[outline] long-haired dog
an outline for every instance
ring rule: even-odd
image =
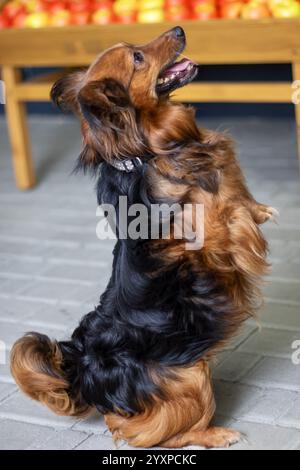
[[[38,333],[28,333],[14,345],[11,356],[11,369],[16,382],[28,396],[43,403],[60,415],[83,416],[95,407],[102,413],[115,440],[123,439],[133,446],[146,447],[157,445],[165,447],[181,447],[191,444],[208,447],[226,447],[238,441],[240,436],[236,431],[209,426],[216,410],[208,361],[236,334],[245,320],[254,315],[260,300],[259,284],[268,267],[266,259],[267,245],[258,226],[273,217],[273,209],[256,202],[248,190],[230,139],[219,133],[198,129],[192,108],[169,100],[170,93],[191,81],[197,75],[197,65],[185,58],[176,63],[185,46],[185,33],[177,26],[143,47],[121,43],[102,53],[87,71],[80,71],[58,81],[53,87],[52,98],[58,105],[72,110],[80,119],[84,146],[77,166],[96,171],[99,176],[97,188],[99,203],[111,203],[118,210],[119,196],[127,196],[129,204],[142,203],[148,208],[155,203],[202,204],[205,208],[205,241],[202,249],[186,250],[186,240],[173,237],[153,239],[125,239],[119,237],[114,250],[113,272],[107,288],[95,310],[84,317],[69,341],[56,342]]]

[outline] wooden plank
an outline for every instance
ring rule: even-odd
[[[188,86],[178,90],[173,95],[174,99],[185,102],[247,102],[270,103],[285,103],[290,102],[291,96],[291,85],[289,82],[278,83],[265,83],[193,83]],[[49,82],[31,83],[33,82],[19,84],[15,90],[15,94],[18,100],[25,101],[47,101],[51,98],[49,96],[53,81]]]
[[[168,29],[174,27],[174,23],[158,23],[146,25],[141,24],[127,25],[113,24],[105,26],[90,25],[85,27],[43,28],[39,30],[25,29],[16,30],[10,29],[0,31],[0,64],[7,65],[12,64],[20,66],[47,66],[60,65],[69,66],[88,65],[98,53],[115,43],[125,41],[137,44],[147,42]],[[267,19],[265,20],[222,20],[200,21],[185,21],[181,22],[187,34],[188,43],[186,55],[203,64],[265,63],[286,63],[293,62],[300,54],[300,19],[283,20]]]
[[[50,93],[51,87],[53,83],[45,83],[27,84],[25,83],[21,84],[17,87],[15,91],[15,95],[18,101],[28,102],[32,102],[49,101],[50,99]]]
[[[26,84],[25,83],[29,85],[32,84],[43,84],[47,83],[49,84],[53,83],[60,78],[66,75],[75,71],[80,69],[76,68],[65,68],[53,72],[47,73],[43,73],[35,76],[31,78],[25,82],[22,83]]]
[[[17,186],[21,189],[28,189],[34,186],[35,180],[30,148],[29,134],[28,132],[25,105],[17,100],[15,94],[15,89],[21,78],[20,70],[5,65],[2,70],[2,76],[6,86],[6,104],[5,108],[6,112],[9,130],[12,149],[12,153],[14,169]]]
[[[65,69],[63,70],[41,75],[27,81],[19,83],[16,87],[14,92],[16,98],[20,101],[30,102],[49,101],[50,99],[50,92],[51,88],[55,81],[74,70],[74,69]]]
[[[210,83],[212,82],[193,83],[188,86],[178,90],[174,93],[174,97],[180,101],[193,102],[234,102],[247,103],[251,102],[264,103],[289,103],[291,99],[291,84],[288,82],[273,83],[275,82],[250,83]]]

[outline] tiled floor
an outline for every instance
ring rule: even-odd
[[[77,124],[73,120],[58,118],[46,119],[32,118],[31,127],[39,186],[28,193],[20,193],[15,188],[12,175],[9,148],[4,120],[0,123],[0,449],[114,449],[113,443],[100,415],[83,421],[57,417],[19,393],[10,375],[8,365],[8,351],[14,340],[26,331],[35,329],[59,338],[65,338],[80,318],[95,304],[108,279],[110,272],[112,242],[99,242],[96,237],[96,201],[93,189],[94,184],[88,177],[71,175],[72,166],[80,146],[80,137]],[[265,288],[266,302],[261,318],[261,329],[254,322],[247,324],[244,331],[219,358],[215,371],[215,386],[218,405],[217,422],[238,429],[247,435],[247,441],[237,445],[234,449],[300,449],[300,366],[292,363],[293,343],[300,340],[300,197],[294,123],[288,120],[275,119],[263,120],[246,118],[231,122],[205,121],[205,126],[228,129],[238,139],[242,163],[246,171],[252,191],[259,201],[276,206],[281,212],[280,225],[267,225],[264,230],[270,241],[273,272]]]

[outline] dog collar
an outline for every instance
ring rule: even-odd
[[[142,159],[138,157],[134,157],[136,158],[121,161],[115,160],[111,162],[111,165],[118,170],[121,171],[129,173],[133,171],[134,169],[139,167],[143,165]]]

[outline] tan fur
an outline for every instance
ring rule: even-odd
[[[69,386],[67,381],[63,376],[61,365],[62,360],[61,353],[56,343],[52,343],[46,340],[42,342],[37,340],[36,336],[29,334],[17,341],[14,345],[11,354],[11,372],[16,382],[25,394],[35,400],[39,401],[58,415],[78,416],[85,415],[88,411],[88,407],[80,404],[69,396],[68,392]]]
[[[148,408],[142,413],[132,417],[128,417],[115,414],[109,414],[104,417],[115,441],[123,439],[133,446],[140,447],[150,447],[158,445],[165,447],[180,447],[190,444],[202,445],[206,447],[213,447],[218,444],[226,446],[229,442],[221,441],[220,435],[232,435],[231,431],[214,428],[208,428],[215,411],[215,407],[209,367],[206,361],[201,361],[192,367],[168,369],[167,375],[162,378],[156,375],[155,380],[164,394],[164,398],[160,399],[156,397],[154,405]]]
[[[166,198],[172,202],[203,204],[204,208],[205,240],[202,250],[187,251],[183,241],[172,238],[168,240],[159,240],[152,244],[153,255],[162,256],[165,262],[165,269],[177,259],[181,259],[183,265],[187,265],[195,272],[214,272],[214,276],[226,288],[227,294],[233,301],[231,316],[233,323],[228,330],[228,339],[238,332],[241,325],[248,317],[254,316],[262,301],[260,286],[262,277],[268,272],[269,266],[266,260],[268,245],[258,225],[259,222],[263,223],[271,217],[272,209],[256,202],[248,190],[243,174],[236,159],[232,141],[224,135],[211,131],[199,130],[199,140],[202,144],[197,155],[187,149],[175,158],[167,152],[156,158],[148,174],[152,185],[151,192],[158,199]],[[161,146],[170,139],[175,141],[184,128],[188,137],[193,138],[196,131],[188,120],[194,117],[188,113],[179,130],[172,121],[172,106],[168,111],[169,125],[161,130],[159,136]],[[209,186],[215,176],[218,180],[218,188],[216,192],[206,190],[193,183],[198,171],[200,176],[204,178],[204,188],[207,181]],[[161,121],[150,123],[149,135],[154,133],[156,146],[157,142],[156,133],[152,131],[152,127],[161,127]],[[224,345],[223,343],[215,346],[214,352]],[[174,113],[174,121],[177,122],[177,109]],[[189,176],[189,171],[193,171],[193,177]]]

